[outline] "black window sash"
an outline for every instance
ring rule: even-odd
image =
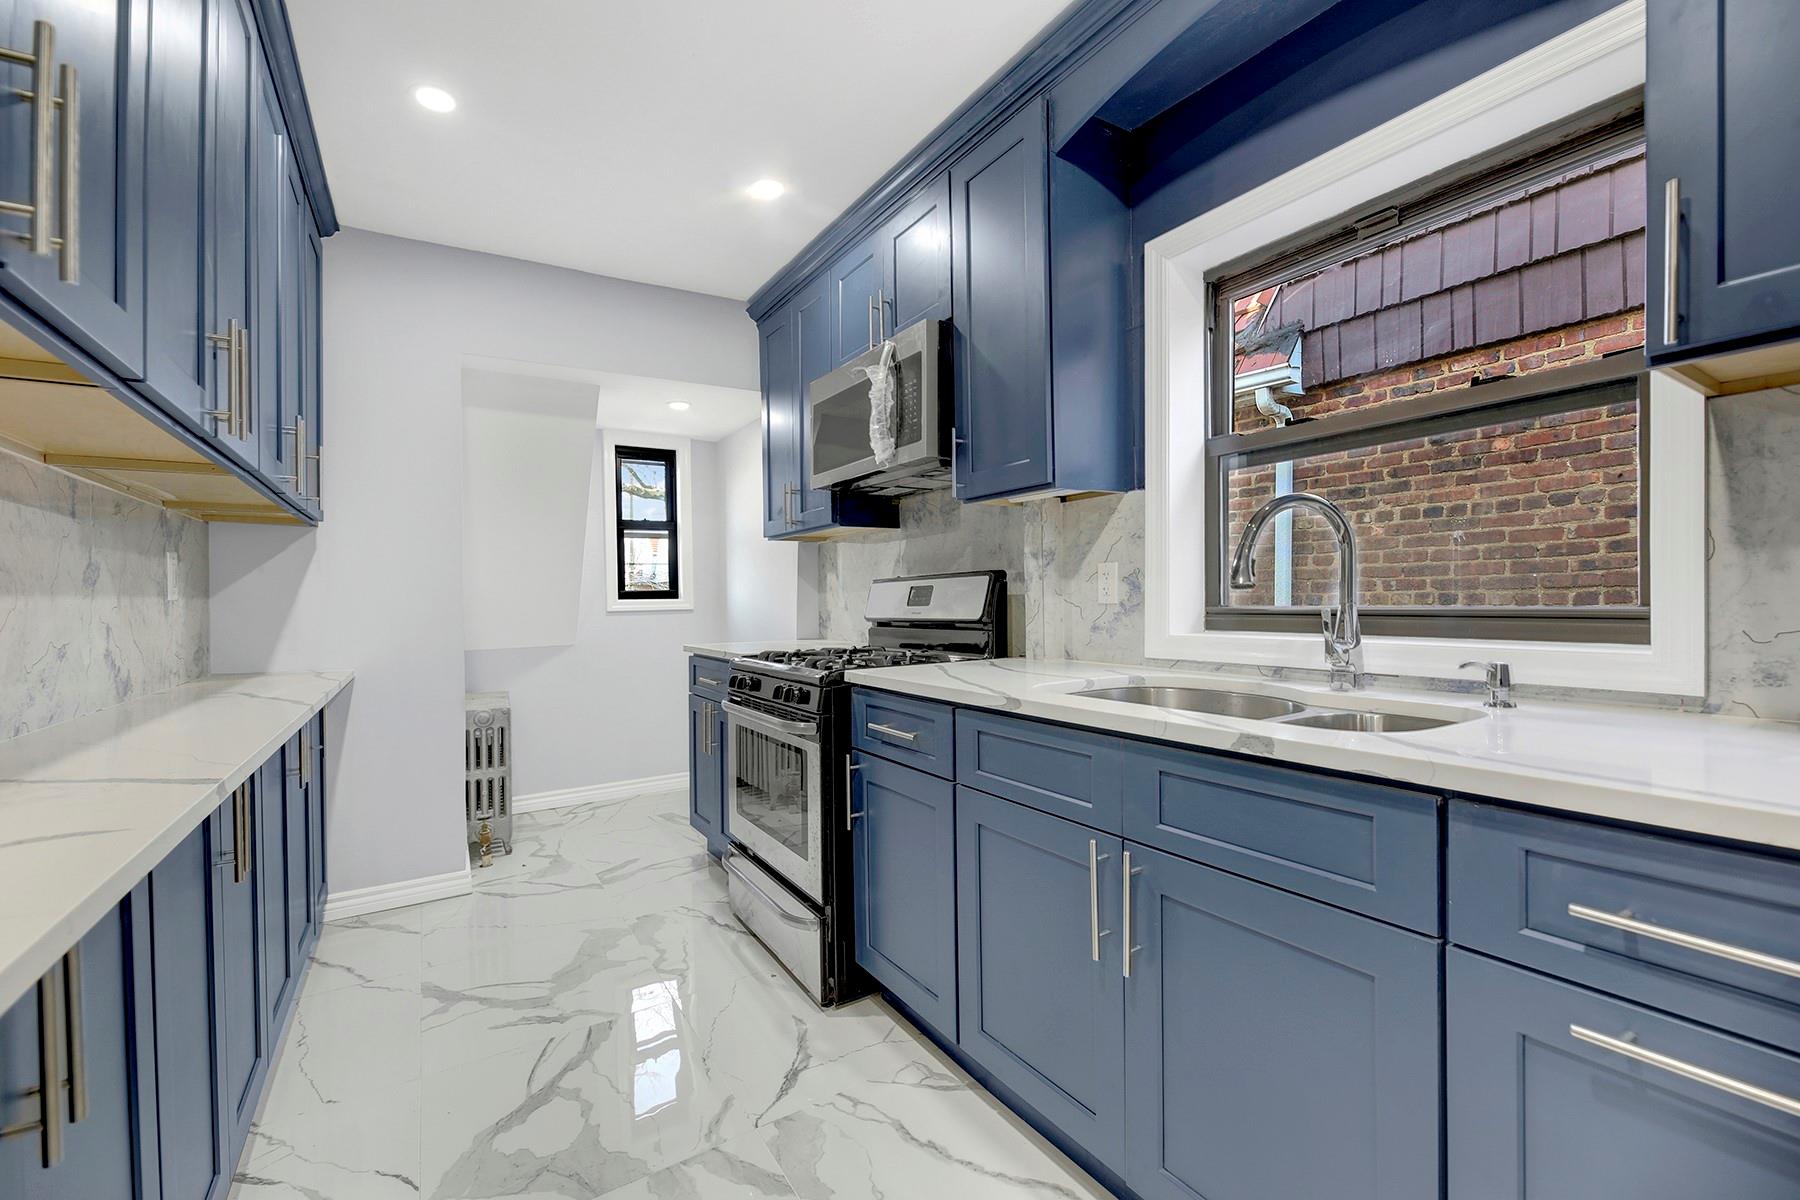
[[[678,507],[678,486],[675,451],[669,449],[615,446],[611,486],[615,489],[616,537],[615,555],[616,567],[615,589],[619,600],[657,600],[678,599],[680,595]],[[666,536],[669,586],[665,589],[627,590],[627,562],[625,549],[628,536],[635,533]],[[663,466],[665,483],[665,521],[632,520],[626,518],[625,465],[633,462],[652,463]]]

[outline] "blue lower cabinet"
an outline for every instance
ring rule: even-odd
[[[228,857],[231,843],[217,844],[222,822],[208,818],[174,849],[150,875],[150,931],[154,970],[155,1097],[158,1113],[161,1194],[164,1200],[213,1200],[228,1191],[230,1170],[223,1154],[222,1119],[214,1033],[222,1016],[217,1001],[220,987],[213,949],[215,918],[215,857]]]
[[[1124,843],[1132,874],[1130,919],[1122,927],[1134,947],[1125,991],[1127,1148],[1126,1180],[1146,1200],[1233,1200],[1238,1197],[1332,1197],[1336,1200],[1429,1200],[1439,1195],[1440,946],[1432,940],[1132,843]],[[1538,1196],[1613,1195],[1552,1189]]]
[[[220,993],[221,1091],[227,1136],[225,1162],[234,1163],[246,1137],[256,1106],[265,1054],[266,1015],[263,1009],[263,918],[258,867],[258,843],[274,830],[256,820],[264,777],[260,772],[246,784],[242,797],[229,802],[216,814],[218,844],[230,848],[218,866],[218,949],[221,977]]]
[[[139,1129],[154,1130],[154,1108],[140,1125],[135,1090],[141,1075],[132,1062],[140,1041],[135,1025],[143,1010],[135,990],[144,958],[139,940],[146,889],[140,889],[100,921],[40,983],[0,1016],[0,1131],[0,1195],[12,1200],[130,1200],[155,1193],[139,1188],[142,1162]],[[51,1128],[45,1129],[41,1100],[45,1078],[53,1078]]]
[[[298,981],[300,962],[293,958],[288,935],[290,901],[286,868],[287,854],[285,752],[273,758],[260,770],[256,812],[258,830],[255,884],[262,907],[259,934],[262,945],[264,1028],[278,1029],[279,1014],[291,1000]]]
[[[1545,1197],[1590,1197],[1594,1200],[1690,1200],[1701,1196],[1735,1200],[1791,1200],[1800,1194],[1800,1057],[1453,948],[1448,954],[1447,1103],[1448,1184],[1451,1200],[1524,1200]]]
[[[960,786],[957,790],[957,917],[959,972],[959,1047],[976,1063],[1043,1118],[1101,1162],[1116,1167],[1124,1157],[1124,981],[1119,950],[1121,906],[1121,840],[1062,819]]]
[[[862,753],[852,758],[850,806],[853,829],[856,962],[947,1041],[957,1040],[955,837],[954,786],[948,781]]]
[[[305,751],[311,766],[311,778],[308,790],[309,867],[314,898],[314,917],[315,931],[322,925],[327,894],[326,835],[326,761],[324,737],[325,718],[323,712],[315,715],[303,735]]]
[[[298,965],[305,961],[313,928],[313,893],[309,857],[310,844],[307,794],[310,781],[310,770],[304,759],[304,734],[296,734],[280,758],[284,759],[285,790],[284,823],[285,856],[284,865],[287,898],[287,933],[290,961]]]
[[[725,724],[722,711],[717,703],[701,695],[689,695],[689,759],[690,825],[706,838],[708,851],[717,857],[727,849],[725,811]]]

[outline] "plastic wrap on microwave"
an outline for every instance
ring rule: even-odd
[[[857,369],[869,380],[870,419],[869,426],[870,443],[877,468],[884,468],[893,464],[897,457],[898,429],[896,347],[893,339],[883,341],[879,358],[874,366]]]

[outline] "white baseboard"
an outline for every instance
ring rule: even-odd
[[[328,896],[322,914],[324,920],[328,921],[468,894],[472,888],[472,874],[468,866],[451,872],[387,884],[335,893]]]
[[[556,809],[598,801],[623,799],[631,796],[686,789],[688,777],[686,771],[672,774],[519,795],[514,797],[513,812],[519,814]]]

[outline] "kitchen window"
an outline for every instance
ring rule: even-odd
[[[1229,589],[1224,567],[1251,513],[1278,494],[1310,491],[1338,504],[1356,528],[1361,562],[1363,628],[1370,634],[1453,637],[1486,635],[1575,642],[1648,642],[1650,609],[1642,578],[1650,532],[1641,501],[1648,482],[1642,442],[1645,170],[1641,123],[1630,117],[1547,149],[1476,171],[1211,284],[1217,379],[1205,455],[1212,494],[1207,552],[1212,627],[1247,630],[1312,629],[1335,596],[1335,545],[1328,527],[1304,514],[1283,513],[1259,545],[1256,589]]]
[[[1638,107],[1643,75],[1642,11],[1625,6],[1549,42],[1146,243],[1146,654],[1158,658],[1322,669],[1319,610],[1336,602],[1335,545],[1310,510],[1282,514],[1263,532],[1254,591],[1227,587],[1228,561],[1238,532],[1254,509],[1281,492],[1316,491],[1344,508],[1358,536],[1366,669],[1384,675],[1450,677],[1467,658],[1509,660],[1520,682],[1693,694],[1704,690],[1704,402],[1680,381],[1644,370],[1644,165]]]
[[[695,530],[692,513],[694,481],[689,440],[651,433],[605,431],[602,436],[601,463],[596,483],[604,504],[604,525],[597,540],[604,548],[604,605],[610,612],[648,612],[692,609],[692,546]]]
[[[614,451],[617,514],[616,589],[619,600],[672,600],[680,597],[676,453],[672,450],[619,445]]]

